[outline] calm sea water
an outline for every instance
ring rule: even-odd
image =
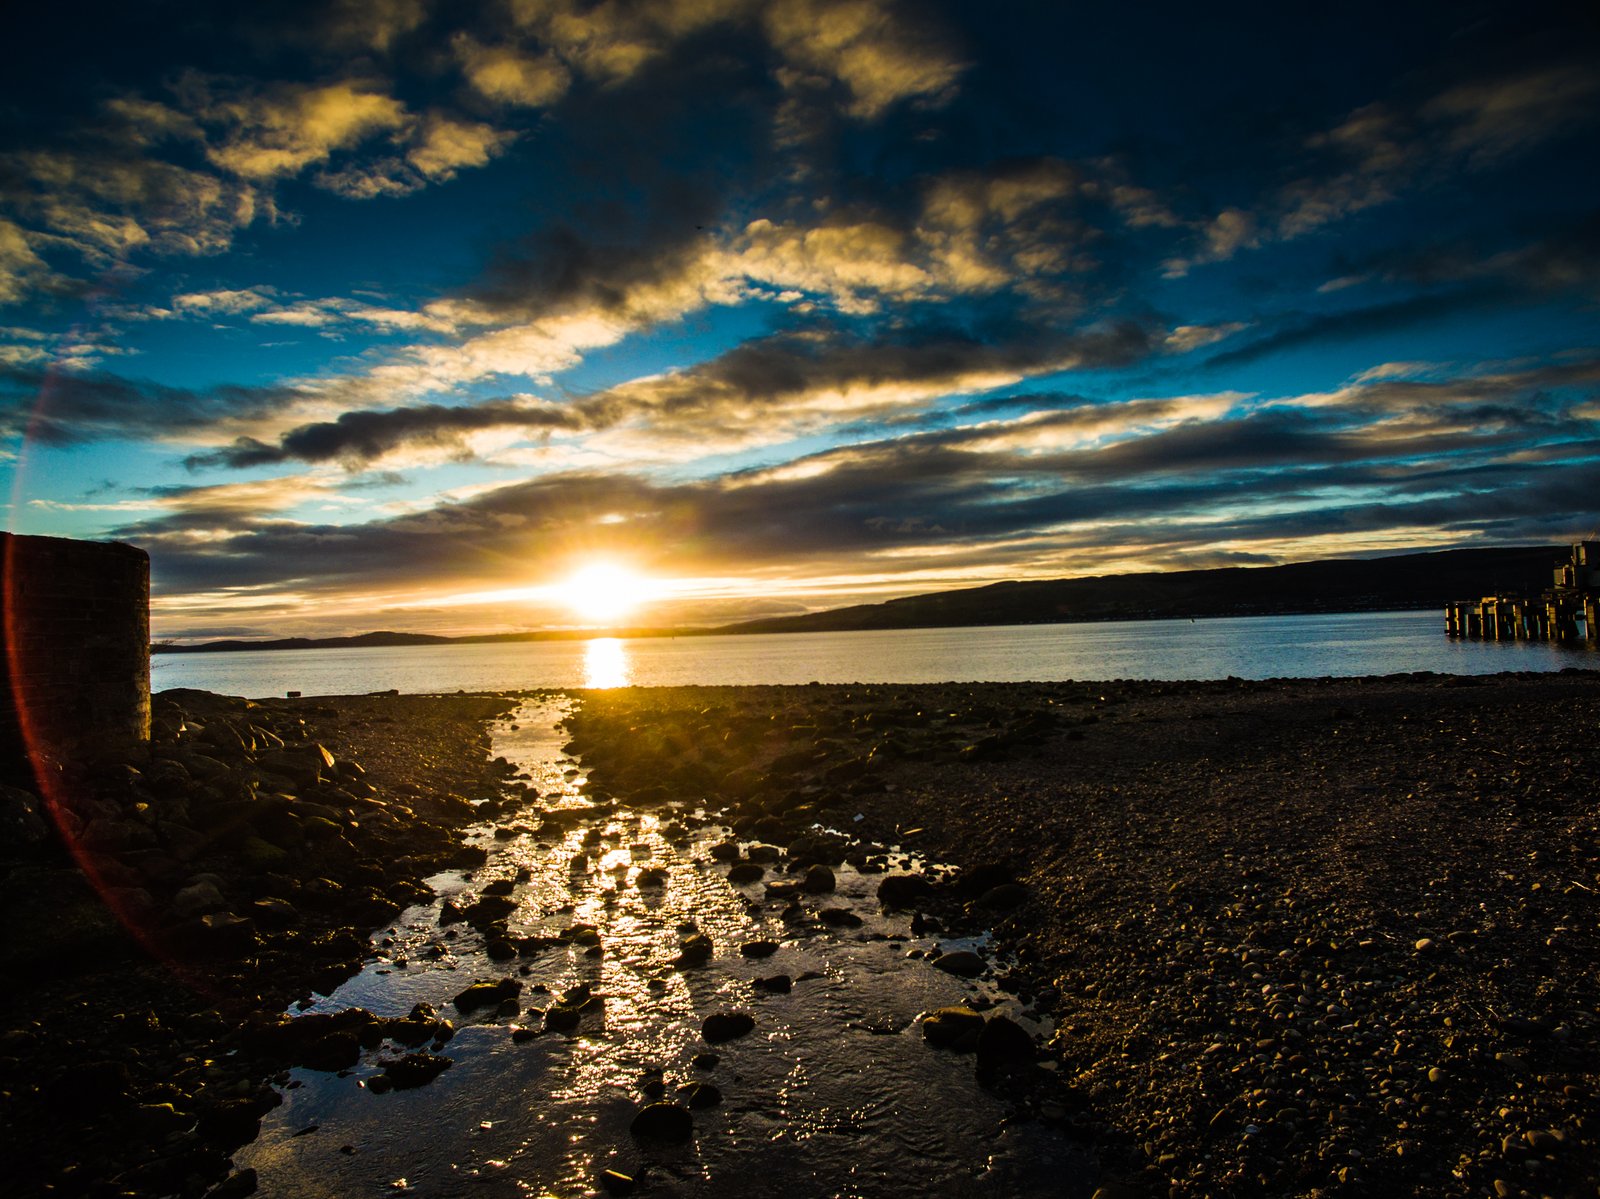
[[[1057,681],[1061,680],[1253,678],[1379,675],[1415,671],[1468,674],[1600,666],[1597,653],[1534,643],[1453,641],[1445,637],[1441,613],[1403,612],[773,635],[567,641],[413,647],[159,655],[152,658],[152,689],[188,687],[257,698],[297,690],[307,695],[356,693],[392,689],[412,693],[464,690],[723,684]]]

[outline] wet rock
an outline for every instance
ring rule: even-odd
[[[607,1169],[601,1173],[599,1180],[601,1187],[609,1194],[615,1196],[624,1196],[632,1194],[636,1186],[635,1180],[632,1176],[613,1169]]]
[[[759,881],[765,875],[765,867],[759,864],[751,862],[741,862],[734,865],[729,871],[727,877],[729,882],[738,885],[743,885]]]
[[[923,1020],[922,1027],[923,1035],[930,1045],[941,1048],[948,1048],[961,1052],[975,1050],[985,1024],[983,1016],[970,1008],[963,1006],[950,1006],[936,1010]]]
[[[719,1089],[712,1084],[700,1082],[693,1082],[680,1089],[680,1093],[691,1109],[704,1109],[720,1105],[723,1097]]]
[[[741,856],[741,850],[736,842],[727,841],[712,845],[707,852],[714,861],[733,863],[738,861]]]
[[[1012,911],[1026,903],[1030,897],[1031,891],[1027,885],[1016,882],[1009,882],[991,888],[982,893],[973,905],[980,911],[999,913]]]
[[[1038,1054],[1033,1039],[1018,1023],[1003,1015],[995,1015],[986,1021],[977,1039],[976,1048],[979,1070],[991,1067],[1033,1062]]]
[[[789,994],[792,990],[792,978],[784,973],[768,977],[758,977],[753,980],[753,986],[755,990],[766,993],[781,994]]]
[[[454,1006],[464,1014],[483,1007],[498,1007],[503,1000],[516,998],[521,992],[523,983],[513,978],[505,978],[495,981],[482,981],[476,982],[459,993],[452,1000]]]
[[[803,889],[807,892],[814,894],[824,894],[833,892],[836,888],[836,880],[834,872],[830,867],[824,864],[818,863],[808,868],[803,883]]]
[[[766,958],[777,952],[780,947],[779,943],[771,940],[759,940],[745,943],[740,946],[740,952],[743,957],[755,959]]]
[[[565,1032],[576,1029],[582,1019],[582,1006],[562,1002],[553,1005],[544,1012],[545,1026],[552,1031]]]
[[[232,1148],[249,1143],[259,1135],[261,1114],[268,1108],[258,1100],[250,1098],[236,1098],[222,1101],[205,1110],[199,1118],[197,1130],[204,1139]]]
[[[692,1057],[692,1064],[696,1069],[707,1070],[714,1069],[720,1062],[720,1055],[710,1052],[702,1052]]]
[[[754,1029],[755,1021],[749,1014],[738,1012],[729,1013],[719,1012],[706,1017],[702,1024],[702,1036],[709,1043],[715,1044],[732,1040],[746,1035]]]
[[[475,926],[502,920],[514,913],[519,905],[515,899],[507,895],[491,894],[482,897],[461,910],[464,919]]]
[[[630,1132],[635,1138],[676,1142],[685,1142],[693,1136],[693,1119],[688,1109],[673,1103],[660,1102],[648,1105],[639,1111],[630,1124]]]
[[[714,946],[711,938],[702,933],[694,933],[684,939],[680,944],[680,951],[673,964],[681,969],[702,966],[713,956]]]
[[[396,1060],[381,1063],[384,1075],[395,1089],[411,1089],[428,1083],[454,1064],[452,1058],[425,1052],[409,1053]]]
[[[842,908],[825,908],[818,912],[818,917],[822,923],[830,927],[843,928],[857,928],[862,926],[864,922],[858,915],[848,909]]]
[[[913,873],[887,876],[880,882],[877,892],[877,898],[887,909],[908,908],[928,898],[932,892],[931,884],[922,874]]]
[[[982,974],[988,966],[983,958],[971,951],[960,950],[942,954],[931,963],[939,969],[962,978],[973,978]]]
[[[361,1046],[358,1035],[352,1031],[332,1032],[304,1045],[295,1056],[297,1065],[314,1070],[335,1072],[353,1067],[359,1059]]]
[[[657,888],[665,886],[668,881],[668,872],[664,867],[654,866],[645,869],[640,872],[636,881],[639,888]]]

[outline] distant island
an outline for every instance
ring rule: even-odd
[[[1237,567],[1004,583],[710,628],[612,630],[612,635],[630,637],[694,636],[895,629],[1430,609],[1459,598],[1500,593],[1536,592],[1550,585],[1552,567],[1567,554],[1564,546],[1539,546],[1437,551],[1371,559],[1335,559],[1266,567]],[[174,653],[500,643],[593,637],[593,631],[552,631],[451,636],[383,631],[341,637],[217,641],[188,645],[160,642],[151,645],[153,653]]]

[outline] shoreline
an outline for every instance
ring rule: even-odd
[[[1057,1026],[1046,1052],[1069,1089],[1029,1117],[1059,1121],[1136,1194],[1484,1194],[1562,1194],[1595,1187],[1595,1096],[1600,1093],[1600,815],[1594,807],[1600,674],[1568,673],[1256,681],[639,688],[582,692],[572,738],[602,794],[654,803],[707,799],[742,840],[778,845],[790,871],[833,851],[875,861],[898,845],[955,868],[912,898],[924,928],[993,931],[992,976]],[[366,937],[430,870],[459,859],[459,828],[527,800],[487,756],[483,729],[519,695],[347,696],[249,702],[191,692],[167,697],[191,727],[279,724],[328,749],[334,765],[300,788],[301,824],[348,797],[355,827],[301,827],[294,895],[256,894],[278,883],[225,835],[179,859],[176,797],[193,832],[222,810],[272,828],[263,800],[155,786],[164,749],[184,750],[164,725],[154,761],[116,785],[151,798],[138,816],[157,844],[95,850],[102,876],[149,897],[151,926],[171,931],[196,904],[249,921],[251,940],[225,919],[185,949],[190,991],[173,987],[171,969],[115,935],[62,939],[91,897],[58,889],[69,868],[44,844],[5,873],[17,925],[41,951],[7,999],[2,1046],[12,1135],[41,1147],[20,1180],[25,1194],[90,1194],[110,1179],[133,1193],[200,1195],[226,1179],[227,1152],[250,1139],[283,1061],[238,1048],[313,985],[347,975],[370,950]],[[110,1080],[97,1141],[58,1119]],[[271,746],[221,763],[236,773],[277,749]],[[222,906],[191,890],[208,873]],[[847,834],[822,846],[816,824]]]

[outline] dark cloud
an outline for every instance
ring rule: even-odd
[[[1284,351],[1350,341],[1368,335],[1422,325],[1475,312],[1491,311],[1504,305],[1515,296],[1506,286],[1486,282],[1437,293],[1429,293],[1324,315],[1279,313],[1261,322],[1269,331],[1246,344],[1212,354],[1202,366],[1212,370],[1258,361]]]
[[[266,418],[308,397],[291,386],[244,387],[223,385],[207,389],[187,389],[100,372],[84,373],[59,370],[0,367],[0,428],[7,437],[23,436],[44,445],[69,446],[97,441],[201,434],[223,422]]]
[[[191,470],[220,466],[243,469],[297,460],[312,463],[338,461],[355,469],[404,447],[442,447],[470,457],[460,437],[465,433],[498,428],[513,428],[531,432],[576,427],[574,416],[561,408],[508,398],[459,407],[431,405],[385,410],[360,410],[343,413],[334,421],[302,425],[284,434],[275,446],[243,436],[227,447],[188,456],[184,463]]]

